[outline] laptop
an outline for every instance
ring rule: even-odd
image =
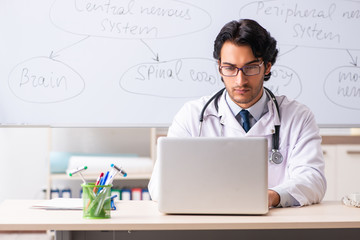
[[[240,214],[259,215],[268,213],[268,166],[267,139],[258,137],[247,138],[209,137],[180,138],[160,137],[158,141],[158,159],[160,176],[158,207],[160,212],[170,214]]]

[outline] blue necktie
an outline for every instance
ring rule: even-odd
[[[240,115],[240,116],[243,121],[243,127],[246,133],[247,132],[248,132],[250,128],[249,115],[249,111],[242,109],[244,110],[241,110],[237,116],[237,120],[239,115]]]

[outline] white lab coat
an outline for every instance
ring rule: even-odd
[[[326,188],[326,182],[324,174],[324,163],[318,126],[312,113],[307,107],[295,101],[290,101],[284,96],[276,96],[279,105],[281,118],[280,137],[280,145],[279,149],[285,160],[280,164],[268,163],[268,186],[273,189],[280,188],[286,191],[298,201],[300,205],[307,205],[320,202],[325,194]],[[260,136],[267,137],[269,157],[272,149],[272,135],[274,132],[274,126],[279,123],[277,112],[275,106],[272,101],[267,102],[269,111],[257,121],[255,125],[246,133],[236,119],[227,104],[225,98],[225,90],[218,102],[218,112],[215,108],[215,106],[212,102],[205,111],[201,135],[203,137],[217,137],[221,136],[230,137],[237,137]],[[168,132],[168,137],[195,137],[199,136],[199,116],[202,109],[211,96],[208,96],[185,104],[175,117],[173,122]],[[157,200],[158,196],[158,171],[156,163],[149,185],[149,190],[153,200]]]

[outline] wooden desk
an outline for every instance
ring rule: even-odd
[[[342,205],[338,202],[326,202],[315,205],[303,207],[271,209],[267,215],[259,216],[207,215],[165,215],[158,212],[156,203],[149,201],[125,201],[118,203],[116,211],[112,211],[111,215],[111,219],[95,220],[82,219],[82,211],[70,211],[48,210],[31,209],[30,207],[38,201],[30,200],[6,200],[0,206],[0,230],[34,230],[87,231],[98,231],[102,230],[119,231],[134,231],[159,230],[163,231],[170,230],[235,230],[270,229],[360,229],[360,208],[353,208]]]

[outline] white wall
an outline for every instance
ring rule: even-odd
[[[7,199],[26,199],[41,198],[43,195],[41,190],[46,184],[47,157],[49,140],[49,129],[43,128],[0,128],[0,175],[2,180],[0,194],[0,201]]]
[[[6,199],[40,199],[44,197],[42,190],[46,187],[48,174],[48,155],[50,148],[54,151],[82,152],[85,153],[134,153],[140,156],[150,156],[150,129],[146,128],[55,128],[51,129],[47,128],[0,128],[0,175],[2,180],[0,194],[0,202]]]
[[[150,156],[150,128],[52,128],[52,147],[53,151],[81,152],[82,153],[124,153],[135,154],[146,157]]]

